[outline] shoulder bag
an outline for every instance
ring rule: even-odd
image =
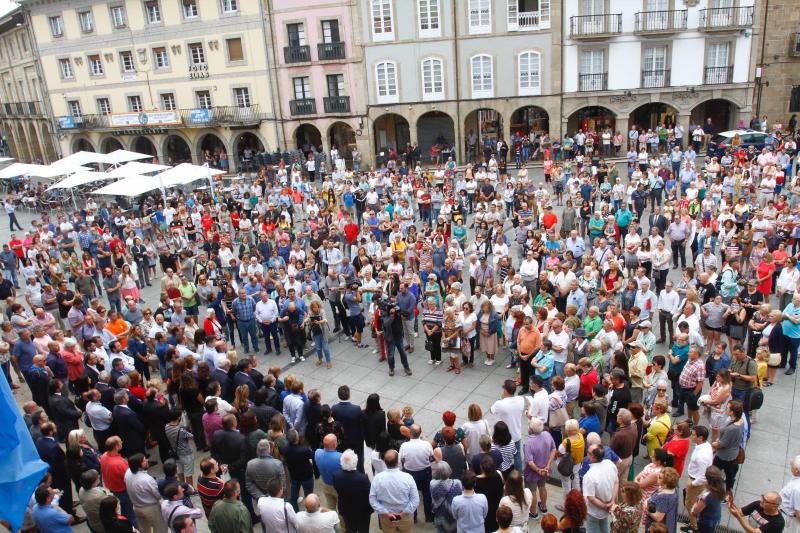
[[[557,468],[558,471],[562,476],[572,478],[574,474],[573,469],[575,464],[573,458],[571,454],[571,442],[568,437],[565,450],[565,454],[558,463]]]

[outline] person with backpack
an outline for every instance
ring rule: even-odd
[[[163,493],[165,499],[161,503],[161,512],[166,524],[171,525],[177,520],[182,517],[194,520],[203,517],[203,510],[194,508],[187,507],[184,503],[184,492],[180,484],[176,483],[168,485],[164,490]],[[175,533],[174,527],[172,530]]]

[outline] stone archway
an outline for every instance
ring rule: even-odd
[[[374,140],[376,150],[378,157],[376,162],[380,161],[384,162],[388,160],[389,150],[393,149],[400,154],[410,142],[410,129],[408,120],[401,115],[393,113],[387,113],[377,118],[373,123]],[[384,153],[383,157],[380,153]]]
[[[133,139],[130,144],[132,151],[143,154],[151,155],[155,159],[157,159],[157,149],[155,144],[151,138],[144,136],[140,136]]]
[[[691,112],[691,122],[695,124],[705,124],[708,118],[712,118],[712,123],[717,133],[734,129],[739,110],[739,106],[733,102],[726,99],[711,99],[700,103],[693,108]]]
[[[114,151],[124,149],[124,145],[120,139],[116,137],[108,137],[100,140],[100,153],[108,154]]]
[[[669,127],[673,127],[678,120],[679,112],[676,108],[668,104],[660,102],[651,102],[641,105],[632,111],[629,118],[628,129],[634,125],[640,129],[655,129],[662,125]]]
[[[295,148],[301,150],[306,158],[311,151],[322,152],[322,135],[319,129],[312,124],[305,123],[298,126],[294,133]]]
[[[32,162],[39,163],[44,163],[44,156],[35,125],[32,123],[28,123],[28,134],[30,145],[30,149]]]
[[[233,140],[234,153],[236,158],[236,162],[238,170],[251,170],[256,169],[261,166],[263,159],[260,154],[265,151],[265,146],[259,135],[255,132],[245,131],[236,136]]]
[[[550,131],[549,114],[545,109],[537,106],[526,106],[518,109],[512,113],[510,121],[510,130],[512,135],[533,136]]]
[[[332,124],[328,130],[328,141],[331,148],[336,147],[340,155],[340,158],[344,160],[346,165],[352,166],[352,152],[356,146],[356,138],[354,129],[346,122],[338,121]],[[336,161],[331,161],[331,165],[336,165]]]
[[[74,139],[72,145],[72,153],[76,153],[81,151],[92,152],[96,151],[94,146],[91,141],[84,137],[79,137]]]
[[[577,109],[570,115],[567,121],[567,132],[573,135],[580,129],[585,131],[590,130],[596,131],[602,128],[610,128],[615,132],[616,120],[616,113],[609,109],[601,106],[588,106]]]
[[[469,146],[470,137],[473,135],[477,136],[476,149],[477,154],[468,154],[468,159],[473,160],[477,158],[484,157],[488,163],[489,158],[494,151],[497,141],[503,139],[503,119],[502,114],[494,109],[488,108],[480,108],[472,111],[466,115],[464,122],[464,132],[466,132],[466,145]]]
[[[212,167],[227,171],[229,167],[229,155],[227,146],[221,137],[214,133],[206,133],[200,137],[198,144],[200,156],[200,163],[207,163]]]
[[[455,125],[453,119],[446,113],[439,111],[430,111],[420,116],[417,120],[417,140],[420,151],[422,161],[429,161],[435,163],[441,163],[446,162],[451,156],[455,161],[455,152],[456,148],[455,135]],[[432,147],[437,144],[439,154],[437,162],[433,156]]]
[[[186,139],[182,136],[173,133],[166,136],[163,145],[163,152],[165,159],[165,164],[172,165],[177,165],[181,163],[193,163],[192,154],[190,146]]]

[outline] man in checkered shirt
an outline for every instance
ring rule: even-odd
[[[688,360],[683,369],[679,377],[680,395],[678,416],[682,415],[684,403],[686,404],[689,418],[695,426],[699,424],[699,416],[698,399],[701,393],[706,376],[705,365],[701,359],[699,350],[696,346],[692,346],[688,353]]]

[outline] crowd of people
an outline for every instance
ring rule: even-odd
[[[85,520],[93,533],[191,531],[204,519],[212,532],[251,531],[254,524],[269,532],[368,531],[373,518],[384,531],[412,531],[415,523],[432,522],[438,531],[520,533],[538,524],[544,531],[635,532],[643,524],[648,531],[675,533],[681,512],[685,531],[714,532],[725,507],[747,532],[777,533],[800,522],[800,457],[793,459],[791,482],[753,502],[734,502],[733,490],[761,404],[781,369],[794,374],[800,342],[800,273],[792,246],[800,235],[800,182],[792,177],[793,140],[773,151],[728,153],[719,160],[673,142],[619,167],[578,142],[570,161],[545,160],[545,182],[536,183],[526,168],[508,175],[502,153],[462,170],[401,165],[357,172],[340,165],[324,175],[297,164],[262,170],[227,194],[173,191],[167,198],[148,197],[134,213],[90,200],[77,211],[42,213],[24,228],[15,217],[13,196],[4,201],[10,222],[21,227],[0,251],[2,320],[0,363],[13,389],[25,384],[32,398],[21,407],[37,449],[51,470],[31,499],[24,531],[62,532]],[[414,423],[413,408],[383,410],[379,391],[369,394],[363,407],[352,403],[350,386],[340,386],[334,399],[305,388],[302,376],[334,368],[330,342],[336,334],[363,358],[377,358],[394,377],[397,354],[406,377],[427,363],[431,372],[473,373],[476,359],[488,366],[508,359],[506,378],[493,405],[471,404],[462,425],[446,410],[439,430]],[[560,480],[563,497],[549,502],[547,481]],[[160,461],[163,479],[147,472]],[[155,284],[158,302],[143,297]],[[303,366],[309,348],[316,361]],[[360,391],[370,383],[350,383]]]

